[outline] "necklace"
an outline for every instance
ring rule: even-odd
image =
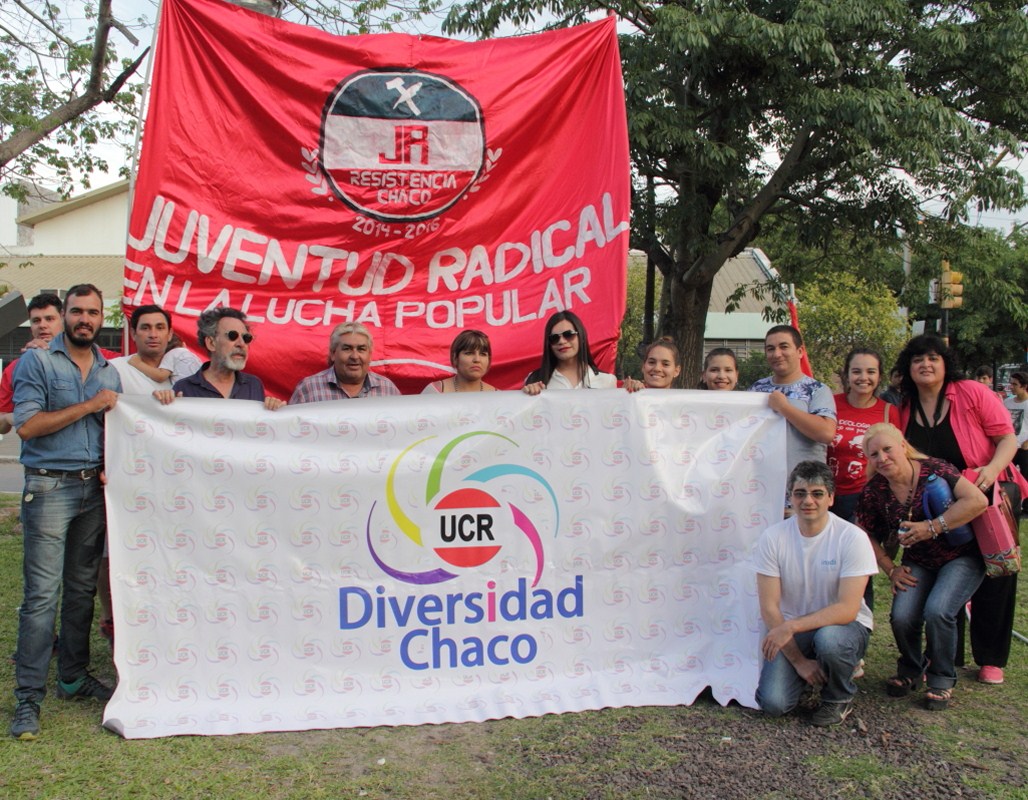
[[[906,502],[907,508],[907,520],[912,522],[913,512],[913,500],[919,480],[920,475],[920,471],[913,462],[908,459],[908,463],[911,468],[910,488],[909,488]]]
[[[452,383],[454,392],[472,391],[474,390],[461,390],[458,386],[457,377],[455,374],[452,379]],[[480,380],[479,385],[479,392],[484,391],[484,385]]]

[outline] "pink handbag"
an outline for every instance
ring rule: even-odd
[[[997,480],[992,487],[990,504],[985,511],[971,522],[972,527],[984,560],[988,577],[999,577],[1017,574],[1021,568],[1021,556],[1018,538],[1018,532],[1009,497]],[[965,469],[964,476],[973,482],[977,477],[977,472]]]

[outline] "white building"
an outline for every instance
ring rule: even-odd
[[[128,215],[128,180],[122,180],[62,202],[54,196],[38,195],[19,205],[9,198],[0,198],[0,265],[0,281],[20,291],[26,302],[43,290],[65,290],[76,283],[91,282],[102,290],[108,310],[120,305]],[[715,279],[706,322],[705,349],[731,346],[742,360],[753,347],[761,348],[769,324],[760,316],[765,303],[746,295],[735,312],[725,313],[727,298],[741,285],[778,278],[765,253],[752,247],[727,262]],[[27,327],[0,338],[0,359],[16,358],[27,337]],[[104,347],[120,348],[120,333],[110,328],[103,333]]]

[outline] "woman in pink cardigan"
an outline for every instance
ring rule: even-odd
[[[978,471],[976,485],[990,497],[993,483],[999,479],[1008,492],[1019,523],[1019,512],[1028,484],[1018,470],[1007,470],[1018,448],[1009,413],[993,392],[981,384],[963,378],[947,345],[938,336],[922,335],[910,340],[896,360],[902,375],[901,427],[910,443],[924,454],[947,461],[962,469],[970,468]],[[1003,682],[1003,672],[1009,656],[1018,578],[1014,576],[986,579],[972,597],[970,634],[973,658],[979,666],[978,681],[997,685]]]

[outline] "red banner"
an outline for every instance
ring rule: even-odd
[[[544,321],[557,310],[574,310],[587,324],[591,349],[601,368],[611,371],[624,304],[629,212],[629,158],[622,82],[614,19],[534,36],[469,43],[399,33],[343,37],[263,16],[214,0],[165,0],[129,233],[125,278],[125,310],[155,302],[173,314],[174,328],[194,350],[197,316],[210,306],[229,305],[246,311],[256,337],[246,369],[262,377],[270,393],[287,399],[298,380],[325,367],[329,332],[340,322],[362,321],[375,335],[373,369],[390,376],[408,393],[448,373],[450,342],[461,329],[483,329],[493,341],[493,364],[488,380],[500,388],[516,388],[540,361]]]

